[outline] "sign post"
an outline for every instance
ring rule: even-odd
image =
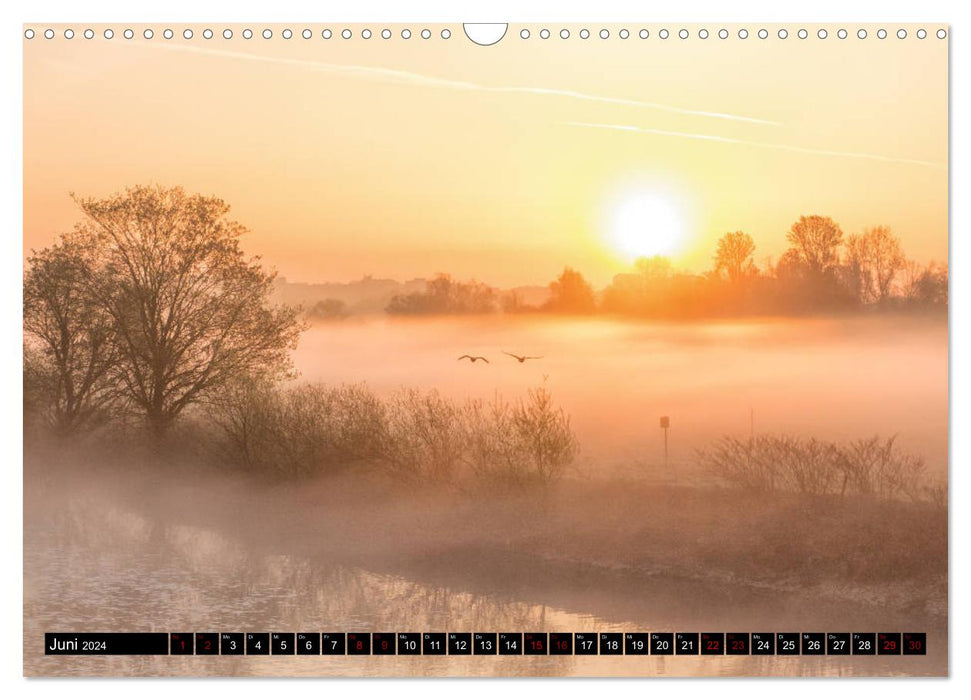
[[[668,467],[668,429],[670,425],[670,419],[667,415],[660,417],[660,426],[664,432],[664,461],[665,471]]]

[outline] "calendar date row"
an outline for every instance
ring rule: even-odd
[[[45,655],[125,655],[318,656],[325,655],[396,656],[569,655],[631,656],[648,655],[732,655],[829,656],[926,655],[926,633],[774,632],[360,632],[164,632],[154,633],[45,633]]]

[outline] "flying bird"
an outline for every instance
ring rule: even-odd
[[[503,350],[503,353],[518,360],[519,363],[523,363],[527,360],[535,360],[542,359],[542,356],[522,356],[507,352]]]
[[[486,363],[489,363],[489,360],[487,358],[480,356],[473,356],[466,354],[456,358],[460,361],[464,359],[468,359],[474,364],[475,362],[480,360]]]

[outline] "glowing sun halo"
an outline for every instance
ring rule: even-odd
[[[615,202],[609,214],[608,233],[611,242],[617,251],[632,259],[660,255],[670,255],[678,250],[684,241],[685,227],[683,216],[673,202],[658,194],[647,192],[635,192],[627,195]]]

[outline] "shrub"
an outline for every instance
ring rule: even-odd
[[[277,396],[272,385],[266,382],[246,381],[227,385],[211,402],[209,417],[221,431],[224,438],[220,446],[225,448],[222,456],[234,465],[251,471],[266,463],[266,451],[276,410]]]
[[[218,401],[214,402],[211,416],[226,437],[226,457],[243,468],[286,477],[335,472],[372,461],[379,455],[374,437],[381,433],[384,422],[383,405],[363,386],[326,387],[318,384],[309,384],[280,390],[266,383],[250,382],[236,385],[221,394]]]
[[[772,458],[771,437],[761,436],[747,441],[725,436],[708,449],[699,452],[699,458],[707,471],[742,489],[758,492],[775,491],[781,478],[781,470]]]
[[[837,494],[841,495],[856,494],[873,496],[881,499],[906,498],[913,500],[943,501],[942,490],[929,488],[924,484],[924,462],[918,457],[902,453],[895,447],[895,437],[884,439],[877,436],[852,442],[845,445],[783,435],[764,435],[744,440],[724,436],[710,448],[699,453],[700,461],[708,472],[739,488],[757,492],[786,491],[809,495]]]
[[[514,432],[510,405],[496,396],[492,402],[486,404],[481,401],[470,401],[466,407],[466,421],[470,427],[467,447],[466,460],[472,475],[485,481],[496,482],[505,480],[518,481],[522,470],[522,461],[517,453],[514,441],[509,438]]]
[[[402,391],[392,396],[387,403],[384,428],[379,434],[381,460],[394,476],[407,480],[413,480],[421,478],[440,481],[451,478],[461,459],[466,443],[462,413],[456,405],[442,397],[435,391],[423,392],[413,389]]]
[[[573,462],[579,450],[577,441],[570,425],[570,419],[562,410],[554,406],[550,392],[543,387],[529,390],[527,398],[520,401],[513,410],[513,423],[515,427],[515,438],[527,461],[527,473],[545,482],[560,478],[567,466]]]
[[[859,440],[837,449],[837,461],[844,478],[842,491],[852,490],[858,493],[888,498],[904,496],[918,501],[923,495],[923,479],[925,468],[924,461],[915,456],[902,454],[894,447],[896,436],[883,440],[878,435],[867,439]]]
[[[531,483],[546,484],[561,478],[565,469],[576,459],[579,448],[568,417],[562,410],[554,407],[550,393],[544,388],[529,390],[526,398],[514,404],[507,403],[497,396],[491,403],[469,402],[466,414],[469,425],[467,461],[474,475],[495,485],[525,485]]]
[[[782,436],[765,441],[770,450],[769,458],[775,460],[781,473],[783,488],[802,494],[817,495],[831,493],[838,480],[835,446],[813,438],[805,439]]]
[[[448,482],[459,476],[462,469],[484,482],[514,485],[548,483],[560,478],[579,450],[568,416],[555,406],[547,389],[532,389],[523,400],[510,404],[498,398],[488,405],[475,401],[458,404],[433,391],[401,390],[383,401],[363,385],[329,387],[316,383],[281,389],[265,382],[237,383],[223,391],[212,406],[210,415],[223,436],[218,449],[233,466],[280,477],[296,477],[333,473],[350,468],[378,468],[403,481]]]

